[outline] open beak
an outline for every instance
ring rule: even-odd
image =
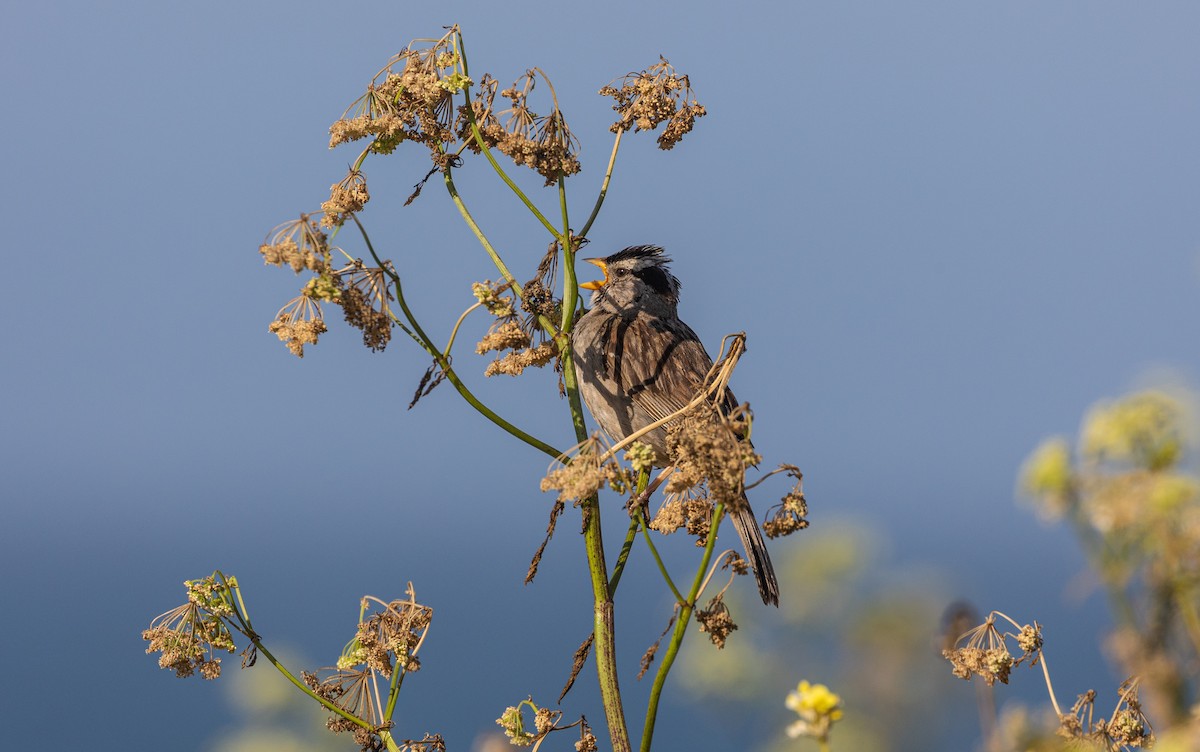
[[[598,290],[608,283],[608,272],[606,264],[602,259],[596,258],[587,258],[583,260],[600,268],[604,275],[604,279],[579,284],[579,288],[590,290]]]

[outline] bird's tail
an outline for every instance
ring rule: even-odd
[[[754,572],[761,598],[765,604],[779,606],[779,588],[770,557],[755,516],[747,500],[743,497],[742,503],[738,508],[730,510],[730,518],[740,539],[748,561]]]

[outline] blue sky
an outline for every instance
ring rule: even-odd
[[[570,182],[573,215],[586,214],[608,155],[610,111],[595,89],[664,55],[689,76],[709,114],[674,152],[657,152],[650,137],[628,138],[590,248],[600,255],[639,242],[666,246],[684,283],[682,315],[713,349],[730,330],[750,335],[734,387],[756,409],[756,443],[768,462],[794,461],[804,469],[814,524],[850,519],[888,533],[891,561],[925,562],[947,572],[956,594],[1081,622],[1097,608],[1062,598],[1082,562],[1063,531],[1042,528],[1012,500],[1019,462],[1044,435],[1074,432],[1089,404],[1151,383],[1200,384],[1200,211],[1200,58],[1195,47],[1200,11],[1193,3],[771,3],[429,4],[41,3],[8,7],[0,67],[6,137],[0,147],[9,256],[4,432],[0,438],[6,661],[27,684],[5,707],[35,722],[9,727],[8,738],[26,744],[63,721],[95,748],[142,748],[168,733],[185,749],[204,749],[222,712],[212,688],[161,676],[136,639],[145,620],[176,603],[179,581],[225,567],[261,593],[259,619],[309,653],[339,648],[361,592],[399,595],[408,579],[444,616],[446,674],[424,676],[431,729],[455,684],[482,673],[507,695],[480,699],[479,729],[490,725],[489,707],[558,688],[559,670],[511,670],[548,660],[517,636],[532,630],[566,657],[585,633],[587,601],[578,541],[560,531],[538,584],[519,585],[549,503],[537,490],[545,459],[503,439],[444,389],[405,412],[426,361],[402,340],[374,356],[340,325],[298,362],[265,329],[298,280],[262,265],[255,249],[271,226],[318,206],[355,153],[326,150],[327,128],[396,50],[455,21],[464,27],[473,68],[509,81],[536,64],[548,72],[583,147],[584,172]],[[418,150],[366,164],[374,199],[363,220],[405,273],[412,304],[442,333],[469,302],[469,283],[496,274],[434,184],[412,208],[398,205],[426,168]],[[468,199],[521,278],[548,243],[478,162],[460,173]],[[565,410],[547,376],[485,384],[465,353],[459,366],[506,413],[560,445],[570,444]],[[1082,685],[1102,676],[1092,628],[1066,669]]]

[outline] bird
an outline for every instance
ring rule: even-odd
[[[678,317],[680,282],[670,271],[671,260],[660,246],[638,244],[603,258],[583,259],[601,268],[603,279],[578,285],[591,292],[590,307],[577,321],[571,333],[571,346],[579,378],[579,390],[594,420],[604,432],[616,442],[688,405],[701,391],[713,362],[696,333]],[[743,492],[741,502],[729,505],[728,513],[754,573],[763,603],[778,606],[779,588],[767,548],[748,500]],[[656,466],[664,467],[672,464],[667,445],[667,425],[656,428],[639,439],[654,450]],[[718,407],[728,415],[738,404],[727,388]]]

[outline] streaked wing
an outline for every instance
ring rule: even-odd
[[[703,380],[712,364],[710,357],[693,331],[677,319],[672,330],[662,319],[639,313],[636,317],[615,319],[612,327],[605,332],[608,373],[617,381],[618,393],[628,396],[635,412],[640,413],[650,422],[660,420],[686,406],[703,386]]]

